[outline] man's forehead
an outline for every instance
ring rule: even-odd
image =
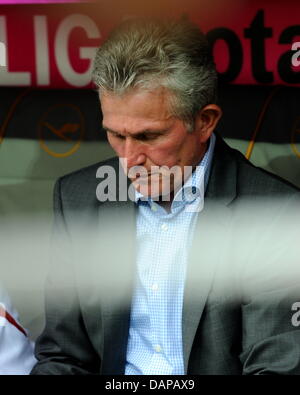
[[[151,90],[141,89],[135,89],[121,94],[110,92],[100,92],[100,100],[103,112],[115,112],[115,111],[127,113],[138,116],[144,114],[149,116],[153,115],[155,119],[159,118],[164,119],[170,117],[170,105],[171,93],[162,87]]]
[[[175,120],[169,109],[169,103],[166,99],[166,95],[164,91],[159,90],[155,91],[142,91],[140,90],[121,95],[117,95],[113,93],[105,93],[100,95],[103,117],[103,125],[105,128],[119,133],[122,130],[126,129],[135,133],[139,133],[148,130],[156,130],[165,129]]]

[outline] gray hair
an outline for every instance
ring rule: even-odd
[[[94,83],[98,86],[99,90],[121,95],[135,88],[147,89],[151,90],[160,87],[166,88],[171,94],[171,114],[192,125],[196,113],[207,104],[215,103],[217,94],[217,74],[211,50],[205,36],[199,28],[185,18],[178,20],[167,20],[136,18],[125,21],[114,30],[96,53],[92,75]]]

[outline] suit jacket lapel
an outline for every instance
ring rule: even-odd
[[[183,335],[183,348],[185,372],[188,373],[188,363],[193,344],[200,321],[213,280],[216,268],[222,256],[222,247],[226,245],[226,228],[231,216],[229,205],[236,196],[236,173],[237,169],[236,164],[231,155],[227,146],[221,139],[217,137],[210,177],[205,197],[204,208],[199,214],[189,261],[187,269],[184,298],[182,327]]]

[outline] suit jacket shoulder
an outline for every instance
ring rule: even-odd
[[[106,166],[110,166],[118,173],[119,162],[117,156],[103,161],[99,162],[63,176],[58,179],[55,186],[54,195],[59,194],[66,209],[76,210],[82,208],[99,204],[96,195],[96,190],[100,181],[97,177],[97,172],[100,167]]]
[[[254,165],[248,160],[239,151],[228,146],[223,139],[217,136],[216,144],[211,175],[211,182],[213,183],[217,181],[225,184],[236,181],[236,194],[239,196],[272,196],[279,195],[283,198],[283,195],[298,195],[300,191],[296,186],[276,175]]]

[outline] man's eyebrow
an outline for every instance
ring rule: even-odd
[[[145,129],[145,130],[140,131],[133,134],[131,135],[134,137],[136,137],[147,134],[158,134],[158,135],[168,131],[168,129],[153,130],[149,129]],[[121,135],[121,133],[113,130],[111,128],[107,127],[104,125],[102,125],[102,128],[108,132],[119,135]]]
[[[103,130],[108,133],[115,135],[119,135],[119,133],[109,129],[105,127],[102,127]]]
[[[120,134],[120,133],[113,130],[109,128],[103,124],[102,127],[104,130],[115,134]]]

